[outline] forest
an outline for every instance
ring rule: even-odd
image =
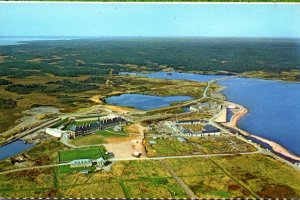
[[[0,46],[0,56],[8,56],[0,64],[0,76],[7,76],[13,78],[20,78],[35,75],[51,74],[57,76],[70,77],[74,77],[82,75],[106,75],[111,68],[116,73],[122,71],[156,71],[160,70],[162,66],[184,71],[225,71],[237,73],[260,70],[264,71],[277,72],[286,71],[294,69],[300,69],[300,39],[244,38],[95,38],[93,39],[82,39],[59,41],[34,41],[27,44],[8,46]],[[135,68],[126,66],[129,64],[139,66]]]

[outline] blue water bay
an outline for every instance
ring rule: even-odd
[[[249,110],[249,113],[240,119],[238,123],[239,127],[255,135],[261,136],[276,142],[282,145],[295,154],[300,155],[300,83],[293,83],[278,81],[247,78],[237,78],[235,79],[221,81],[218,83],[228,87],[223,92],[230,101],[243,105]]]

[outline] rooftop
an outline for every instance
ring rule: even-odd
[[[208,124],[203,127],[203,131],[201,132],[206,133],[218,132],[221,131],[217,128],[209,124]]]

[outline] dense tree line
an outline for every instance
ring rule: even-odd
[[[43,91],[45,88],[45,86],[38,84],[11,84],[13,85],[9,85],[4,89],[11,92],[14,92],[20,94],[28,94],[34,92]]]
[[[12,84],[12,82],[8,80],[4,79],[0,79],[0,85],[7,85]]]
[[[16,101],[15,101],[11,99],[6,99],[0,98],[0,109],[11,109],[16,107]]]
[[[76,82],[68,80],[63,80],[61,81],[49,82],[46,84],[53,84],[60,85],[60,86],[53,89],[54,92],[63,92],[70,93],[79,92],[96,89],[98,88],[98,86],[93,84],[89,84],[81,82]],[[47,90],[50,92],[52,92],[49,89]]]
[[[61,41],[36,41],[28,44],[0,47],[0,54],[9,55],[10,59],[0,65],[0,76],[20,77],[48,73],[58,76],[101,75],[107,74],[110,69],[114,69],[114,73],[121,71],[130,71],[130,68],[124,66],[124,64],[133,64],[147,67],[142,70],[159,70],[159,66],[163,65],[169,67],[179,70],[189,70],[214,71],[225,70],[231,72],[241,72],[259,70],[278,72],[293,69],[300,69],[300,43],[299,39],[254,39],[220,38],[172,38],[168,39],[152,38],[145,39],[131,38],[132,39],[92,39]],[[43,58],[37,63],[27,61],[36,58]],[[141,68],[131,69],[135,71],[141,70]]]

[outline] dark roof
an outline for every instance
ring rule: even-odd
[[[119,122],[124,121],[126,120],[120,117],[112,119],[111,119],[104,121],[98,121],[91,123],[89,123],[81,125],[74,125],[76,124],[72,125],[72,126],[69,130],[76,132],[83,131],[87,131],[95,129],[100,128],[103,126],[111,125],[112,124],[116,122]]]
[[[203,131],[201,132],[205,133],[210,133],[217,132],[221,131],[217,128],[209,124],[207,126],[206,124],[203,128]]]

